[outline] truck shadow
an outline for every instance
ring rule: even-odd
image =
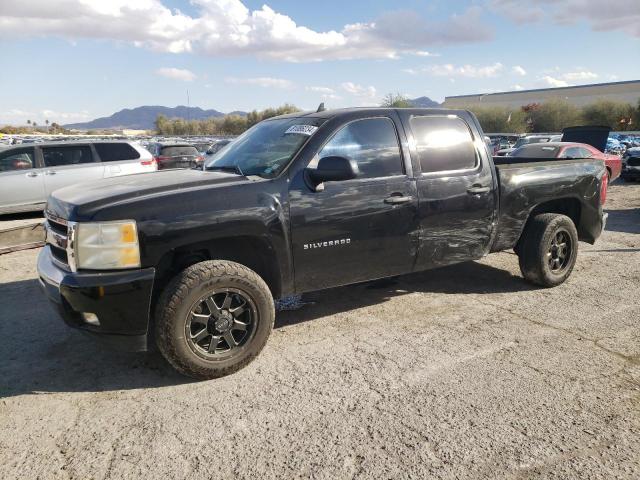
[[[188,383],[192,381],[176,373],[157,352],[147,353],[127,353],[110,350],[95,340],[67,327],[57,316],[41,292],[36,279],[0,284],[0,353],[0,397],[46,392],[83,392],[157,388]],[[508,272],[479,263],[467,263],[390,279],[337,288],[305,295],[303,301],[314,302],[296,311],[277,312],[276,329],[367,305],[380,304],[393,297],[416,292],[427,292],[443,294],[517,292],[533,288],[519,277],[515,277]]]
[[[158,353],[125,353],[107,349],[91,338],[67,327],[57,316],[40,290],[37,280],[23,280],[0,285],[0,398],[25,394],[45,392],[77,392],[122,390],[161,387],[191,382],[173,370]]]
[[[386,302],[392,298],[413,293],[463,294],[467,293],[480,294],[503,293],[516,293],[537,288],[525,282],[522,277],[513,275],[509,272],[482,263],[469,262],[408,275],[310,293],[303,296],[304,305],[300,310],[279,312],[277,316],[275,328],[280,328],[354,309]]]
[[[640,208],[631,209],[605,210],[609,215],[606,225],[605,230],[609,231],[625,233],[640,234]]]

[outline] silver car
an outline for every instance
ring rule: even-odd
[[[86,181],[108,177],[153,171],[157,170],[157,165],[150,152],[135,143],[110,141],[94,142],[63,142],[22,145],[0,151],[0,214],[42,210],[50,193],[60,188]]]

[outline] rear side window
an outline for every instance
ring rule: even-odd
[[[199,155],[198,151],[195,147],[191,146],[166,146],[161,149],[160,156],[184,156]]]
[[[126,160],[134,160],[140,158],[140,154],[130,145],[126,143],[96,143],[94,146],[100,158],[103,162]]]
[[[410,123],[415,139],[417,151],[422,173],[473,169],[477,164],[477,156],[470,129],[464,121],[458,117],[444,116],[423,116],[411,118]]]
[[[79,164],[92,163],[94,162],[90,147],[86,146],[70,146],[66,147],[50,147],[42,149],[45,166],[49,167],[56,166],[75,165]]]
[[[404,174],[399,145],[394,125],[390,119],[384,118],[373,118],[360,120],[350,123],[337,132],[333,138],[325,145],[317,157],[322,158],[330,156],[339,156],[351,159],[357,162],[360,173],[359,178],[369,178],[393,176]]]
[[[23,148],[21,149],[14,149],[4,152],[0,152],[0,172],[4,172],[20,170],[28,170],[34,168],[35,164],[34,159],[34,152],[33,148]]]

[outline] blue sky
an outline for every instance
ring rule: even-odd
[[[640,71],[640,3],[636,0],[613,0],[603,9],[601,0],[552,0],[398,1],[379,0],[306,2],[283,0],[192,0],[24,0],[0,5],[0,37],[4,70],[0,91],[0,123],[24,123],[28,118],[43,123],[45,118],[60,123],[87,120],[139,105],[186,105],[188,89],[191,105],[223,111],[260,109],[289,102],[303,108],[313,108],[323,100],[329,107],[378,104],[386,93],[397,92],[414,97],[426,95],[438,101],[452,95],[639,79]]]

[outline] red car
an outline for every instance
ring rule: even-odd
[[[520,147],[512,152],[511,156],[515,157],[534,158],[550,158],[567,159],[590,158],[598,159],[604,161],[606,166],[610,182],[616,179],[620,176],[622,163],[621,158],[615,155],[606,154],[592,146],[584,143],[564,142],[547,142],[549,143],[528,144]]]

